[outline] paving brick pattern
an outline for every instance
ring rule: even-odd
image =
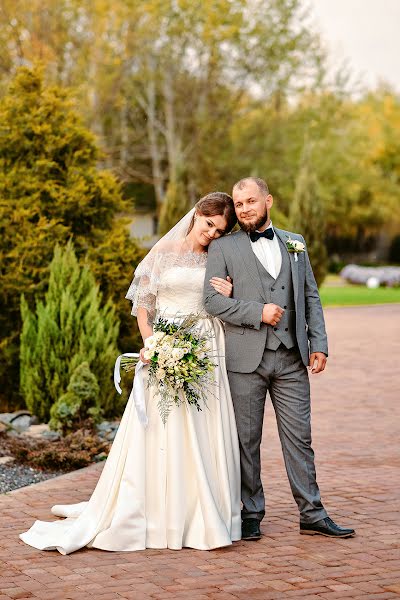
[[[55,552],[40,552],[25,545],[17,538],[18,533],[28,528],[35,518],[52,520],[48,508],[55,503],[78,502],[88,497],[99,475],[100,465],[0,496],[0,600],[35,598],[57,600],[96,598],[102,600],[188,599],[192,600],[279,599],[335,600],[341,598],[383,600],[400,597],[399,485],[400,481],[399,432],[400,392],[399,366],[400,346],[400,304],[382,307],[340,308],[326,311],[331,353],[326,373],[312,378],[314,448],[316,452],[318,478],[325,505],[332,517],[343,525],[353,525],[359,534],[353,539],[339,540],[299,535],[297,510],[291,495],[284,470],[272,408],[267,408],[263,445],[263,480],[267,495],[267,515],[263,523],[263,538],[258,542],[237,542],[232,547],[208,552],[187,549],[180,551],[161,550],[127,553],[113,553],[85,549],[65,557]]]

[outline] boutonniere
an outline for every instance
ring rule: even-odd
[[[294,258],[296,262],[298,259],[298,253],[306,251],[305,250],[305,244],[298,240],[292,240],[289,236],[286,242],[287,251],[290,253],[294,253]]]

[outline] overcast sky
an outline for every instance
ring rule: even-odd
[[[316,26],[320,31],[329,51],[331,63],[337,66],[346,58],[352,71],[367,87],[375,87],[380,80],[388,81],[400,94],[400,0],[305,0],[311,7],[311,12]]]

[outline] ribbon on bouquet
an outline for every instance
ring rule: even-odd
[[[145,365],[140,359],[135,368],[135,372],[134,379],[128,402],[132,399],[135,405],[139,421],[145,428],[148,424],[148,419],[146,411],[145,398],[145,393],[142,376],[141,378],[140,372]],[[131,357],[138,358],[140,355],[136,353],[126,353],[119,356],[116,360],[114,368],[114,384],[116,389],[119,394],[122,394],[122,390],[119,384],[121,383],[120,366],[122,357]]]

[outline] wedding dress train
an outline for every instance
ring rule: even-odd
[[[174,407],[164,427],[158,411],[154,391],[145,385],[145,396],[148,425],[145,429],[140,422],[132,398],[127,404],[115,439],[97,485],[89,501],[71,505],[55,505],[50,512],[64,519],[50,522],[36,521],[31,528],[19,537],[26,543],[41,550],[57,550],[62,554],[68,554],[85,546],[112,551],[131,551],[149,548],[166,548],[177,549],[188,547],[203,550],[226,546],[241,538],[240,495],[240,463],[236,425],[224,358],[224,331],[220,320],[205,315],[198,325],[201,330],[212,334],[211,345],[218,365],[215,369],[215,382],[206,405],[199,413],[194,406]],[[169,317],[203,311],[202,294],[205,272],[204,263],[188,267],[173,267],[162,273],[157,301],[157,313]],[[139,376],[146,378],[147,369],[143,368]]]

